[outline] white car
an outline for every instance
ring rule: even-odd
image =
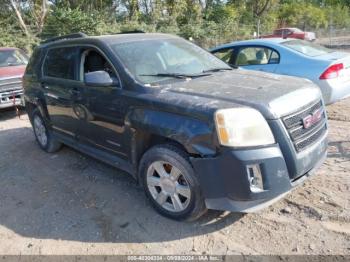
[[[232,66],[238,66],[245,69],[253,70],[257,70],[279,74],[295,76],[309,79],[319,86],[326,104],[330,104],[347,97],[350,96],[350,53],[340,52],[326,48],[316,44],[301,40],[294,39],[270,38],[268,39],[260,39],[235,42],[217,47],[209,50],[214,54]]]

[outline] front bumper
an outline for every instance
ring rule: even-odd
[[[24,100],[23,91],[21,88],[20,90],[8,91],[6,91],[0,92],[0,109],[2,108],[6,108],[16,106],[24,106]]]
[[[313,146],[313,152],[318,152],[318,157],[313,164],[310,170],[294,179],[290,178],[286,163],[278,144],[268,147],[256,149],[236,150],[231,150],[227,149],[218,156],[213,158],[192,158],[191,162],[199,178],[199,180],[207,208],[218,210],[225,210],[235,212],[254,212],[271,204],[285,195],[311,175],[322,164],[326,157],[326,148],[327,142],[325,138]],[[263,190],[258,192],[251,189],[247,167],[253,165],[259,165],[263,182]]]

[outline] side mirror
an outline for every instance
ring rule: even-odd
[[[84,81],[86,85],[91,86],[99,86],[103,87],[112,86],[113,84],[113,80],[107,72],[103,71],[95,71],[93,72],[85,73],[84,77]]]

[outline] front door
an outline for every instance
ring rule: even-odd
[[[79,124],[79,120],[77,116],[74,112],[74,105],[80,98],[78,94],[79,82],[77,79],[77,69],[78,49],[74,47],[68,47],[60,48],[62,47],[48,50],[43,67],[43,74],[41,82],[41,87],[43,91],[45,101],[49,115],[53,130],[58,133],[74,139]]]
[[[124,139],[125,135],[125,130],[124,119],[128,108],[127,99],[123,96],[123,92],[120,81],[116,71],[112,65],[101,52],[93,48],[81,48],[79,52],[80,54],[80,71],[81,95],[83,99],[76,106],[76,111],[79,116],[80,121],[79,130],[79,142],[90,145],[101,150],[115,155],[124,159],[128,158],[127,143],[129,142]],[[89,86],[84,83],[84,74],[95,71],[105,71],[109,73],[114,82],[112,86]]]

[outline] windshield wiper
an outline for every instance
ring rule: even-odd
[[[201,71],[204,73],[213,72],[228,71],[234,70],[231,68],[225,67],[223,68],[213,68],[206,70]]]
[[[166,73],[148,74],[143,74],[139,76],[146,76],[163,77],[171,77],[180,79],[193,78],[201,77],[210,75],[211,74],[206,74],[204,71],[203,73],[197,74],[191,74],[173,73]]]

